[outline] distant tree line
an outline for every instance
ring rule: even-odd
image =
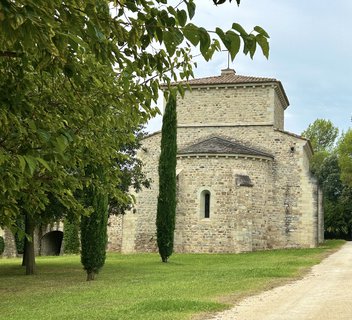
[[[323,193],[324,220],[325,226],[325,238],[340,238],[348,240],[352,240],[352,129],[340,134],[338,128],[334,126],[330,120],[318,119],[305,130],[301,135],[309,139],[315,152],[311,160],[311,170],[317,178]]]

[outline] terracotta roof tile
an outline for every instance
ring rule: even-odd
[[[289,106],[289,101],[286,94],[284,89],[280,81],[274,78],[258,77],[237,75],[234,69],[223,69],[220,76],[214,76],[196,79],[192,79],[185,81],[181,81],[177,84],[187,84],[191,87],[210,87],[208,86],[218,87],[216,86],[223,87],[240,85],[271,84],[275,84],[278,89],[279,97],[285,109]],[[167,85],[163,84],[161,86],[162,90],[167,90]],[[171,85],[175,85],[178,83],[171,83]]]
[[[192,86],[193,85],[205,85],[228,84],[241,84],[256,83],[279,82],[279,81],[273,78],[256,77],[248,76],[237,75],[233,69],[223,69],[220,76],[215,76],[188,80],[187,83]]]
[[[178,151],[178,155],[195,154],[224,154],[256,156],[269,158],[273,158],[273,155],[263,152],[259,150],[242,145],[238,143],[218,137],[212,137],[207,139],[187,147],[182,149]]]

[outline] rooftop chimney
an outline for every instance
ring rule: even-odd
[[[236,74],[235,70],[230,68],[225,68],[227,69],[222,69],[221,72],[221,76],[231,75],[235,75]]]

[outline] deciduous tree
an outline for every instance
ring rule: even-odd
[[[347,184],[352,187],[352,129],[349,129],[341,138],[338,145],[339,165],[340,165],[342,174],[341,175],[342,180]]]
[[[334,147],[339,132],[338,128],[334,126],[330,120],[321,119],[317,119],[311,124],[310,124],[306,130],[302,132],[302,136],[303,136],[309,139],[315,152],[327,151],[331,151]]]
[[[345,134],[339,141],[335,148],[335,142],[338,134],[338,130],[329,120],[317,119],[313,124],[309,125],[308,129],[301,134],[311,139],[313,147],[316,151],[311,160],[311,170],[317,178],[323,193],[324,220],[325,236],[329,238],[337,238],[352,239],[352,212],[350,209],[352,204],[351,187],[346,184],[347,180],[345,179],[347,170],[341,164],[341,159],[343,159],[342,164],[346,158],[343,158],[342,154],[348,155],[348,150],[349,143],[345,144]]]
[[[15,228],[18,214],[26,214],[28,240],[32,241],[35,225],[53,219],[46,208],[52,197],[62,204],[70,215],[89,214],[92,210],[84,205],[75,197],[76,191],[88,187],[99,188],[99,194],[107,195],[117,203],[128,205],[132,200],[126,191],[119,188],[123,172],[117,163],[124,163],[129,156],[120,149],[135,140],[134,131],[158,111],[153,105],[157,98],[161,81],[169,86],[172,81],[191,77],[193,73],[191,55],[193,46],[200,51],[205,60],[209,60],[223,43],[233,60],[241,48],[252,58],[259,44],[264,55],[269,56],[268,34],[258,26],[249,34],[238,23],[233,23],[230,30],[224,31],[218,28],[212,33],[190,22],[197,10],[194,0],[181,1],[177,6],[171,6],[167,0],[122,0],[116,1],[94,0],[81,1],[69,0],[38,1],[24,0],[14,1],[6,0],[0,3],[0,175],[0,225]],[[103,186],[94,176],[86,173],[87,164],[98,164],[105,168],[106,178]],[[27,273],[33,272],[34,255],[32,251],[27,262]]]

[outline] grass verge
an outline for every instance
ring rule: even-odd
[[[37,257],[38,274],[33,276],[25,276],[19,259],[0,259],[0,318],[9,320],[16,319],[26,320],[33,319],[132,319],[137,320],[141,319],[166,320],[189,319],[196,314],[219,311],[229,307],[229,302],[233,303],[236,299],[284,282],[299,276],[313,265],[318,263],[327,255],[341,246],[344,241],[327,241],[322,247],[311,249],[290,249],[238,254],[174,254],[167,264],[161,263],[157,254],[122,255],[118,254],[108,254],[106,264],[96,281],[86,283],[79,256],[47,257]]]

